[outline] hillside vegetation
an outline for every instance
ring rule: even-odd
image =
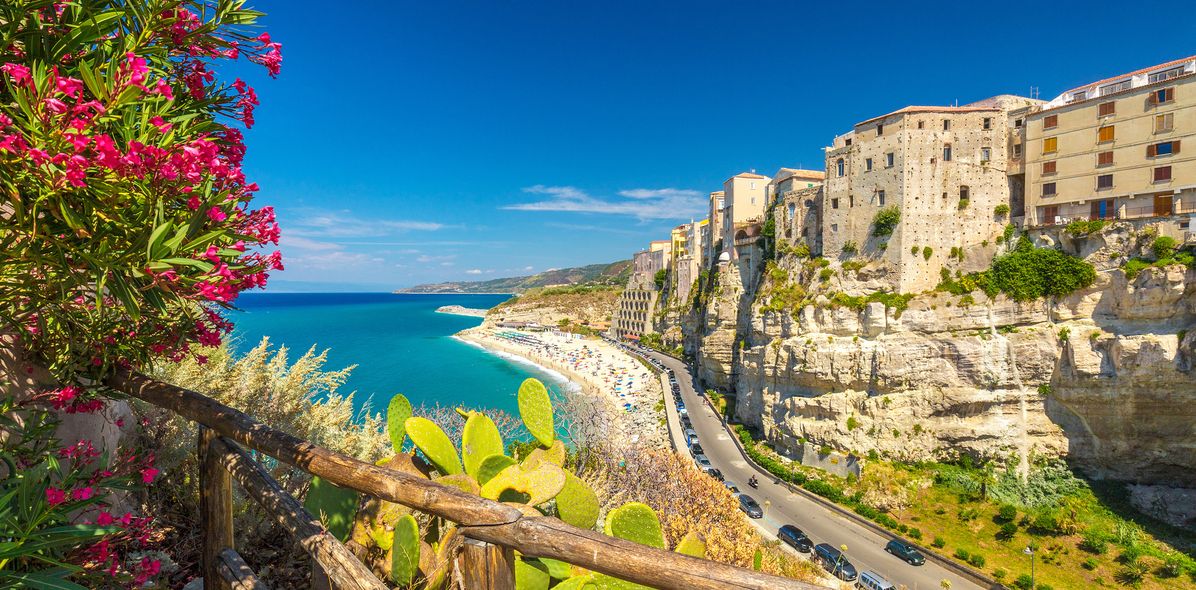
[[[596,327],[608,324],[615,310],[622,287],[618,286],[589,284],[564,287],[552,287],[533,289],[512,298],[491,309],[486,318],[486,322],[505,321],[528,321],[580,330],[584,326]]]
[[[631,261],[624,260],[610,263],[550,270],[532,275],[494,279],[482,281],[465,281],[423,284],[395,291],[397,293],[505,293],[520,294],[532,289],[559,286],[582,285],[625,286],[631,271]]]

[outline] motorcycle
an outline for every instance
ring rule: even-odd
[[[753,488],[758,488],[758,482],[755,476],[749,478],[748,483],[749,486]]]

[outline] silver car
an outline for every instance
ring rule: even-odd
[[[691,428],[687,428],[684,432],[685,439],[688,445],[692,446],[698,442],[698,436],[695,430]]]
[[[698,453],[700,454],[695,455],[695,462],[699,468],[705,471],[713,467],[710,461],[705,454]]]

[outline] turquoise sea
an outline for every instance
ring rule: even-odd
[[[560,391],[568,382],[560,375],[510,357],[495,355],[451,337],[455,332],[481,324],[481,318],[435,313],[437,308],[446,304],[488,309],[509,297],[505,295],[417,295],[378,293],[245,293],[236,301],[240,310],[226,314],[237,325],[233,335],[234,350],[243,351],[256,345],[263,336],[269,336],[273,345],[286,344],[293,360],[314,345],[319,350],[329,349],[326,369],[338,369],[357,364],[341,393],[356,391],[357,406],[371,399],[374,411],[383,411],[391,395],[402,392],[416,405],[423,403],[500,409],[516,414],[516,392],[521,381],[534,376]]]

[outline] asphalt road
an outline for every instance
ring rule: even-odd
[[[747,463],[720,418],[696,392],[696,384],[686,364],[674,358],[653,352],[647,353],[674,371],[691,421],[705,453],[715,467],[764,508],[764,518],[757,521],[774,534],[782,524],[793,524],[805,532],[815,544],[826,542],[835,547],[846,544],[848,558],[860,572],[871,571],[880,574],[899,588],[903,585],[910,590],[938,590],[943,579],[950,580],[952,590],[983,590],[980,586],[929,560],[923,566],[912,566],[884,551],[884,546],[890,539],[839,514],[802,495],[796,494]],[[747,487],[748,477],[757,475],[759,489]],[[671,394],[666,393],[667,402],[672,403]],[[676,429],[682,428],[678,422],[671,425]],[[670,419],[675,419],[675,413],[668,412]]]

